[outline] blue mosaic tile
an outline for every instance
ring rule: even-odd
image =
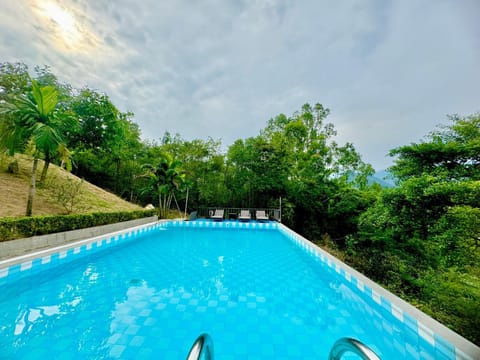
[[[454,346],[444,339],[436,334],[434,334],[435,344],[435,354],[437,359],[454,359],[456,358],[455,354],[455,350]]]
[[[21,264],[16,264],[18,265],[14,265],[10,267],[9,266],[8,274],[8,278],[13,278],[18,277],[21,271]]]
[[[381,306],[389,313],[393,312],[392,311],[392,306],[390,301],[384,297],[382,295],[381,300]]]
[[[369,287],[365,285],[364,284],[363,289],[364,293],[370,298],[372,298],[372,289]]]
[[[404,313],[403,316],[403,321],[405,325],[411,329],[414,333],[418,333],[417,320],[411,316],[407,313]]]
[[[183,222],[175,221],[135,230],[131,232],[99,239],[90,245],[85,245],[52,255],[49,259],[36,259],[29,264],[19,266],[0,271],[0,285],[7,279],[11,280],[20,273],[24,274],[55,267],[111,248],[111,253],[118,251],[111,246],[138,239],[136,243],[169,228],[184,229],[211,229],[221,234],[224,229],[234,230],[229,237],[239,232],[280,230],[297,248],[303,248],[310,266],[321,266],[331,279],[320,288],[343,289],[326,309],[321,298],[303,302],[299,294],[312,287],[311,279],[319,275],[309,267],[294,280],[282,278],[282,282],[276,283],[268,276],[262,276],[272,271],[286,274],[292,268],[292,248],[286,248],[267,261],[272,262],[266,268],[267,260],[264,255],[256,259],[252,252],[237,265],[245,271],[238,275],[237,286],[240,290],[238,294],[228,292],[227,288],[216,289],[198,298],[196,292],[174,289],[145,294],[141,291],[150,284],[137,275],[127,275],[140,267],[134,260],[127,263],[117,262],[115,274],[128,277],[121,283],[130,284],[127,297],[132,306],[117,307],[114,312],[116,320],[110,326],[110,330],[116,332],[110,338],[109,354],[113,357],[134,357],[152,353],[152,349],[158,349],[158,344],[149,340],[150,332],[174,334],[165,347],[165,352],[178,359],[178,353],[170,350],[173,343],[188,348],[195,336],[204,331],[213,331],[220,342],[219,349],[224,358],[236,358],[226,344],[235,343],[236,336],[225,336],[226,329],[235,328],[249,340],[240,353],[251,354],[249,349],[255,348],[259,358],[268,358],[277,353],[283,344],[294,337],[299,345],[291,346],[292,355],[295,351],[320,351],[322,345],[311,342],[307,336],[295,336],[306,328],[327,327],[340,337],[343,329],[351,325],[353,312],[363,314],[366,320],[353,327],[355,332],[367,340],[372,329],[391,336],[379,337],[386,345],[377,351],[394,352],[406,357],[428,359],[433,336],[430,331],[407,314],[397,310],[390,302],[350,274],[338,263],[331,261],[316,247],[297,234],[276,223],[198,222]],[[178,253],[165,256],[160,252],[151,251],[142,262],[155,264],[158,274],[169,273],[174,283],[180,283],[184,279],[205,281],[193,265],[185,262],[183,268],[174,274],[170,273],[183,254]],[[111,312],[109,305],[110,286],[97,294],[95,311],[102,313]],[[106,278],[104,274],[96,272],[95,268],[88,268],[84,275],[91,287],[104,282]],[[366,295],[364,308],[354,306],[355,310],[344,308],[345,297]],[[226,265],[230,258],[223,255],[203,263],[203,269],[207,270],[222,264]],[[453,346],[439,346],[435,335],[436,351],[448,358],[456,352]],[[251,287],[274,290],[269,297],[262,293],[240,291]],[[83,320],[72,322],[70,326],[88,328],[93,320],[87,317]],[[230,243],[238,244],[238,240],[231,240],[220,251],[234,251]],[[403,321],[406,325],[397,325],[385,320],[385,316]],[[203,251],[189,246],[189,257],[196,257],[195,251]],[[404,345],[398,340],[400,327],[407,328],[403,330]],[[179,325],[185,321],[191,324],[190,331]],[[285,292],[297,294],[284,302]],[[254,247],[262,247],[262,241],[256,241]],[[269,323],[273,323],[276,330],[273,334]],[[265,255],[270,253],[271,246],[265,248]],[[204,329],[204,324],[211,324],[209,329]],[[317,317],[321,312],[326,318]],[[330,312],[335,315],[330,319]]]

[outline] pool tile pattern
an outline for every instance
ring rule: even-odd
[[[419,322],[414,318],[374,290],[367,286],[348,272],[343,269],[338,269],[339,265],[336,261],[332,261],[331,256],[306,239],[285,226],[280,226],[280,231],[283,233],[309,254],[328,266],[344,277],[345,281],[353,284],[355,289],[374,302],[393,315],[401,324],[402,330],[409,334],[406,349],[404,346],[397,344],[396,350],[400,353],[408,352],[412,359],[452,359],[473,360],[473,358],[467,355],[462,351],[451,344],[425,325]],[[427,343],[434,346],[435,350],[435,356],[428,355],[428,351],[424,351],[419,354],[417,348],[422,347],[422,343]],[[391,335],[393,330],[388,324],[387,327],[377,326],[378,330],[382,333]],[[373,321],[377,324],[382,324],[381,317],[377,311],[370,314],[370,316],[379,317]],[[363,312],[364,308],[358,308],[356,311]]]
[[[41,271],[61,265],[66,262],[83,257],[107,248],[131,241],[151,233],[157,229],[162,225],[156,224],[148,224],[148,225],[127,230],[119,233],[109,234],[96,238],[80,242],[84,244],[77,246],[73,245],[67,250],[60,250],[52,254],[46,255],[36,259],[23,262],[7,267],[2,267],[2,264],[8,261],[0,261],[0,286],[12,281],[16,281],[20,278],[34,274]]]
[[[51,254],[4,268],[0,268],[0,287],[33,275],[41,276],[42,271],[56,268],[95,253],[101,255],[101,251],[156,233],[161,234],[171,228],[202,229],[230,229],[264,231],[276,230],[292,241],[296,248],[309,255],[310,261],[322,264],[330,271],[329,276],[340,276],[344,282],[340,286],[344,298],[352,299],[351,308],[340,306],[344,299],[339,298],[337,305],[328,305],[341,313],[333,318],[319,319],[317,315],[323,305],[321,301],[310,303],[297,302],[295,297],[284,302],[284,289],[288,288],[290,292],[301,292],[310,286],[311,277],[304,274],[282,286],[272,284],[268,276],[263,276],[253,269],[262,268],[263,258],[243,257],[245,263],[238,265],[246,271],[235,286],[242,289],[270,287],[275,295],[268,299],[260,293],[240,292],[236,295],[218,288],[199,297],[184,287],[158,291],[152,290],[142,279],[130,279],[126,301],[117,303],[110,327],[111,335],[103,346],[111,358],[135,358],[152,356],[154,349],[164,349],[164,358],[173,358],[178,355],[171,349],[173,344],[184,349],[203,330],[202,323],[212,324],[219,343],[230,344],[238,355],[252,355],[246,353],[248,348],[256,348],[258,358],[278,357],[278,353],[284,353],[286,358],[293,358],[309,347],[314,352],[324,345],[320,339],[316,343],[305,337],[296,337],[297,345],[289,345],[289,338],[296,335],[291,333],[291,325],[303,327],[322,324],[334,329],[340,329],[348,323],[353,313],[360,313],[385,339],[384,343],[391,343],[391,351],[405,357],[423,359],[473,359],[418,321],[378,292],[367,285],[330,256],[310,242],[286,227],[275,222],[260,223],[228,221],[218,222],[196,221],[172,221],[153,224],[97,238]],[[94,313],[104,313],[110,311],[108,298],[110,291],[108,287],[99,292]],[[287,270],[291,265],[288,259],[291,253],[276,254],[269,262],[271,268]],[[62,325],[65,332],[78,328],[88,328],[92,311],[85,313],[86,318],[74,324],[68,322]],[[166,273],[176,260],[175,253],[170,258],[173,263],[155,263],[156,254],[151,254],[144,261],[151,261],[154,267],[163,267]],[[189,268],[186,263],[178,277],[194,277],[198,269]],[[226,331],[233,326],[239,331],[247,347]],[[153,340],[148,335],[151,331],[175,335]],[[92,269],[87,269],[85,273],[90,282],[95,283],[95,276],[100,276]],[[36,355],[30,358],[43,358],[49,351],[39,347]],[[266,322],[278,322],[277,331],[272,335]],[[117,272],[127,274],[132,273],[132,263],[124,268],[119,268]],[[368,333],[359,326],[355,332],[368,338]],[[177,325],[184,322],[191,324],[190,331]],[[290,325],[286,328],[280,318],[289,317]],[[277,312],[272,313],[272,304],[278,298]],[[299,307],[305,316],[292,316]],[[236,315],[232,320],[227,316],[233,309]],[[65,354],[69,353],[68,342],[64,342]],[[386,314],[396,321],[385,321]],[[236,358],[226,352],[224,358]],[[429,349],[433,346],[435,350],[434,356]],[[77,306],[73,298],[70,306]],[[212,266],[207,261],[202,267]],[[363,301],[369,306],[358,306]]]

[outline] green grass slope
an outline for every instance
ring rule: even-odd
[[[70,173],[52,164],[50,165],[45,183],[38,184],[44,161],[39,161],[37,177],[37,187],[33,205],[33,215],[46,215],[73,214],[97,212],[131,211],[140,210],[140,206],[128,202],[94,185],[82,180]],[[18,174],[12,174],[7,171],[8,165],[14,159],[5,155],[0,155],[0,217],[19,217],[25,215],[27,199],[33,162],[32,158],[24,155],[15,155],[19,169]]]

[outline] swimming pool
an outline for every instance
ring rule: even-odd
[[[287,228],[277,223],[199,222],[169,222],[136,228],[126,232],[100,237],[55,250],[39,253],[36,257],[19,259],[15,265],[0,269],[0,340],[1,358],[42,359],[46,357],[61,358],[184,359],[196,336],[207,331],[213,338],[217,359],[318,359],[327,358],[334,341],[346,336],[357,338],[369,346],[384,359],[473,359],[478,348],[461,338],[454,338],[460,345],[447,341],[440,335],[457,336],[414,310],[412,315],[392,296]]]

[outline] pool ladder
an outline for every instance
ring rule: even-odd
[[[363,360],[380,360],[376,353],[363,343],[353,338],[344,337],[336,341],[330,352],[329,360],[340,360],[345,353],[352,352],[359,356]],[[200,360],[203,354],[205,360],[214,360],[214,351],[212,338],[206,333],[199,336],[195,341],[192,346],[187,357],[187,360]]]
[[[201,359],[203,354],[205,360],[214,360],[214,351],[212,338],[206,333],[203,333],[196,339],[191,348],[187,357],[187,360],[197,360]]]
[[[345,337],[336,341],[331,350],[329,356],[329,360],[340,360],[345,352],[352,352],[359,356],[363,360],[380,360],[376,353],[363,343],[357,340],[352,338]]]

